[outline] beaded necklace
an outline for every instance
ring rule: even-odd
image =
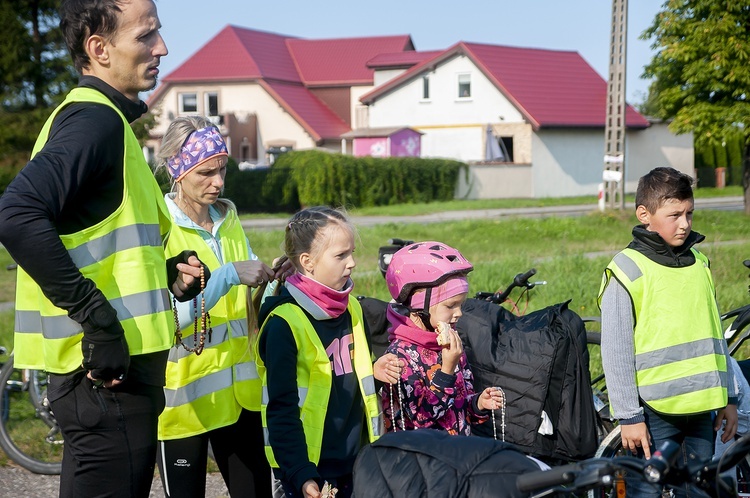
[[[402,392],[401,387],[401,380],[400,375],[396,385],[398,393],[399,403],[399,409],[401,412],[400,423],[401,421],[401,430],[405,431],[404,413],[403,404]],[[391,418],[392,426],[395,433],[397,431],[397,427],[395,419],[394,401],[393,390],[393,384],[389,384],[389,393],[391,414]]]
[[[506,396],[502,388],[498,387],[493,387],[500,392],[502,397],[501,418],[501,431],[502,441],[505,442],[506,415]],[[498,440],[497,433],[497,429],[495,415],[495,410],[493,410],[491,415],[493,428],[493,434],[494,440]]]
[[[176,343],[184,348],[187,352],[195,352],[196,355],[200,355],[205,347],[206,335],[208,331],[208,341],[211,341],[212,330],[209,313],[205,308],[205,277],[203,265],[201,266],[200,273],[200,292],[201,300],[200,337],[199,334],[197,297],[193,298],[194,324],[193,343],[194,347],[187,346],[182,340],[182,334],[179,323],[176,298],[172,296],[175,326],[175,333]]]

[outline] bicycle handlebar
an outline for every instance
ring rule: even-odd
[[[529,279],[537,272],[535,268],[532,268],[524,273],[517,274],[509,286],[501,292],[496,293],[478,292],[475,296],[475,298],[485,300],[497,304],[505,302],[513,289],[519,287],[525,287],[529,289],[533,288],[537,284],[529,282]]]
[[[414,243],[414,241],[410,240],[403,239],[397,238],[392,238],[388,240],[388,244],[401,247],[405,247],[406,246]]]
[[[537,471],[519,475],[516,479],[516,485],[519,491],[524,492],[529,492],[554,487],[573,482],[581,468],[580,464],[569,464],[562,466],[553,468],[549,470],[541,471]]]
[[[702,489],[712,496],[721,496],[726,484],[722,479],[721,473],[737,465],[750,451],[750,435],[745,435],[730,446],[721,457],[715,457],[706,461],[686,466],[679,461],[680,445],[672,441],[664,441],[650,459],[646,460],[628,456],[608,458],[594,458],[544,471],[540,471],[519,475],[516,479],[516,485],[519,491],[526,493],[541,491],[540,496],[552,491],[571,493],[603,486],[610,486],[614,481],[616,471],[624,470],[641,477],[644,481],[656,484],[679,485],[690,483]]]

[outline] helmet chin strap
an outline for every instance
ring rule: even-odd
[[[428,287],[425,294],[424,307],[421,309],[408,309],[413,313],[417,314],[420,318],[424,326],[428,331],[435,332],[435,328],[431,325],[431,317],[429,311],[429,305],[431,297],[432,288]]]

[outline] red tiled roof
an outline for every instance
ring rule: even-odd
[[[397,68],[410,67],[427,59],[432,58],[443,52],[441,51],[404,51],[402,52],[378,54],[367,62],[367,67],[372,68]]]
[[[355,84],[373,84],[373,70],[366,65],[368,61],[379,54],[393,52],[414,50],[410,35],[314,40],[288,39],[287,44],[301,78],[307,86],[347,86]]]
[[[423,61],[392,80],[362,96],[360,101],[370,103],[419,74],[427,67],[433,67],[457,55],[466,54],[477,66],[518,109],[534,127],[604,127],[606,116],[605,110],[607,83],[577,52],[523,48],[460,42],[452,47],[432,58]],[[629,105],[626,112],[626,122],[629,127],[648,127],[648,121]]]
[[[165,77],[163,82],[173,82],[247,80],[265,78],[299,82],[300,80],[293,61],[286,47],[286,42],[290,37],[282,35],[232,26],[228,25],[184,63]]]
[[[349,126],[328,107],[317,98],[305,87],[300,84],[296,84],[277,81],[261,80],[260,84],[277,100],[282,107],[300,123],[316,142],[325,138],[336,138],[350,130]]]

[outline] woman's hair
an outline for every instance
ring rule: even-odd
[[[118,16],[121,12],[120,5],[124,0],[63,0],[59,8],[60,26],[63,37],[78,74],[82,74],[83,69],[89,67],[90,61],[84,47],[85,42],[91,35],[99,35],[106,39],[113,38],[118,26]]]
[[[673,168],[669,167],[657,167],[639,179],[636,194],[635,202],[636,208],[642,204],[650,214],[654,214],[667,200],[674,199],[681,201],[693,198],[693,192],[692,188],[694,181],[692,177]]]
[[[285,230],[285,239],[284,250],[285,254],[293,263],[296,268],[299,264],[299,256],[304,253],[308,253],[314,256],[327,246],[332,235],[326,228],[330,226],[337,226],[354,235],[356,231],[352,223],[343,211],[325,206],[317,206],[304,209],[295,214],[290,220]]]

